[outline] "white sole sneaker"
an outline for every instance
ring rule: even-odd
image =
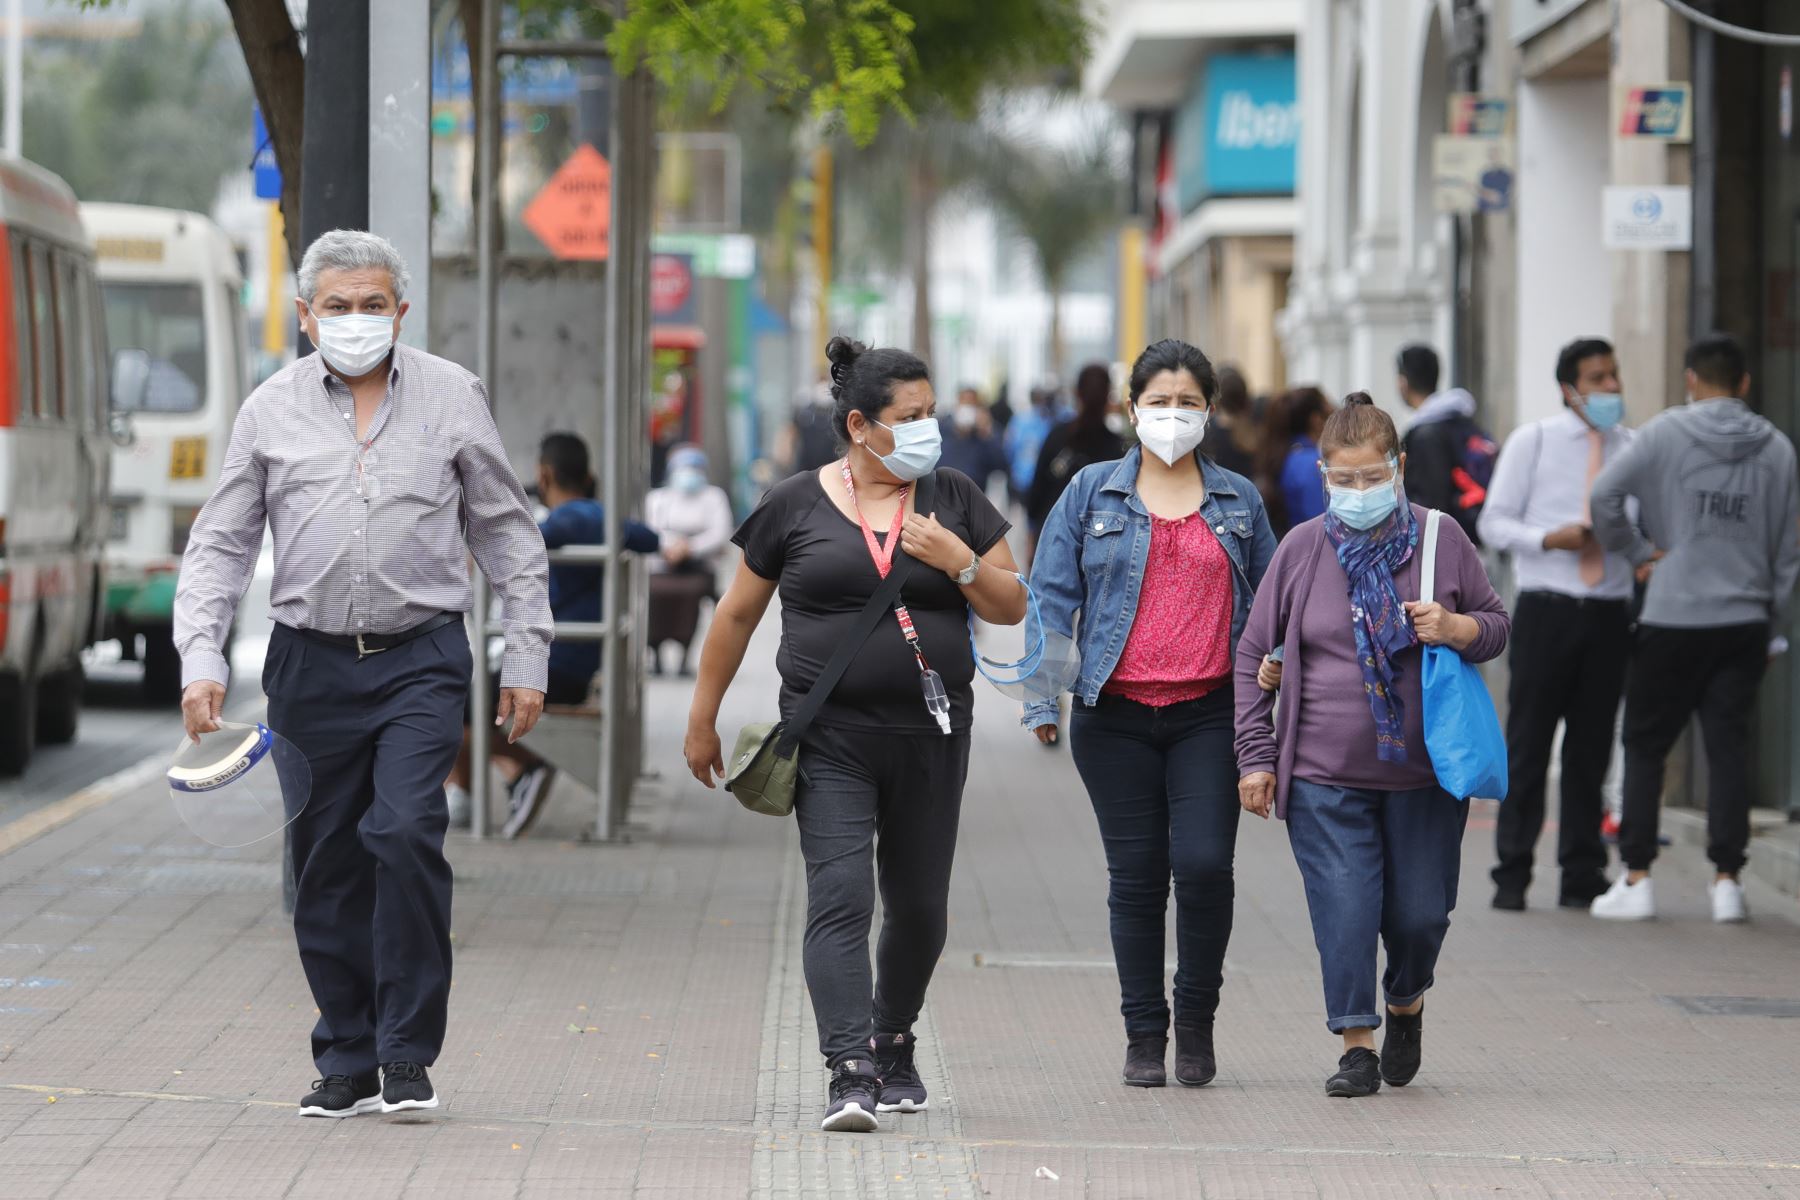
[[[1590,906],[1590,913],[1595,918],[1617,921],[1639,921],[1653,919],[1655,915],[1654,895],[1652,881],[1647,877],[1635,885],[1629,884],[1622,874],[1606,893],[1596,898]]]
[[[878,1103],[877,1112],[886,1113],[892,1112],[905,1114],[918,1113],[927,1111],[929,1106],[929,1100],[915,1102],[908,1099],[895,1103]]]
[[[383,1114],[389,1114],[406,1111],[435,1109],[439,1107],[439,1101],[435,1094],[427,1100],[406,1100],[392,1105],[382,1100],[379,1108]]]
[[[327,1109],[319,1106],[299,1106],[298,1115],[302,1117],[316,1117],[338,1119],[385,1110],[381,1097],[377,1095],[356,1101],[350,1108],[338,1110]]]
[[[863,1109],[859,1103],[851,1102],[839,1111],[827,1115],[821,1123],[821,1129],[830,1132],[876,1132],[880,1125],[876,1115]]]
[[[1715,882],[1709,885],[1713,922],[1723,924],[1742,923],[1748,920],[1748,913],[1742,886],[1735,881]]]

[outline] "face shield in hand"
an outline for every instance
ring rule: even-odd
[[[201,735],[198,743],[185,736],[165,778],[178,818],[200,839],[219,848],[241,848],[281,833],[304,810],[310,798],[312,779],[308,762],[298,749],[266,726],[221,722],[219,730]]]

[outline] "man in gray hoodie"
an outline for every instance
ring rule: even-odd
[[[1606,466],[1594,484],[1591,505],[1595,534],[1604,547],[1651,571],[1626,690],[1624,806],[1619,846],[1627,871],[1592,906],[1593,916],[1624,920],[1647,919],[1655,911],[1649,871],[1658,849],[1659,808],[1666,755],[1694,712],[1698,713],[1708,761],[1708,854],[1718,873],[1710,889],[1715,921],[1742,921],[1747,914],[1737,875],[1744,864],[1749,834],[1749,730],[1755,698],[1771,651],[1771,630],[1778,627],[1800,571],[1800,486],[1793,443],[1744,403],[1751,384],[1745,351],[1729,334],[1710,334],[1690,345],[1685,358],[1689,404],[1663,412],[1644,425],[1626,451]],[[1641,530],[1626,517],[1626,497],[1639,501]]]

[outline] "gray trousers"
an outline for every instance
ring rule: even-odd
[[[802,740],[795,810],[808,882],[804,967],[818,1027],[820,1048],[829,1065],[868,1054],[872,1035],[908,1032],[917,1018],[946,936],[947,898],[970,745],[969,734],[900,735],[813,726]],[[878,889],[884,912],[872,973],[868,943]]]

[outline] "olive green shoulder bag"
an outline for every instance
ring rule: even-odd
[[[887,611],[892,608],[916,561],[897,548],[890,571],[859,614],[850,635],[842,641],[788,721],[747,725],[738,735],[724,786],[749,811],[776,816],[792,814],[798,773],[798,743],[841,678]],[[915,512],[931,512],[935,487],[935,472],[919,481]]]

